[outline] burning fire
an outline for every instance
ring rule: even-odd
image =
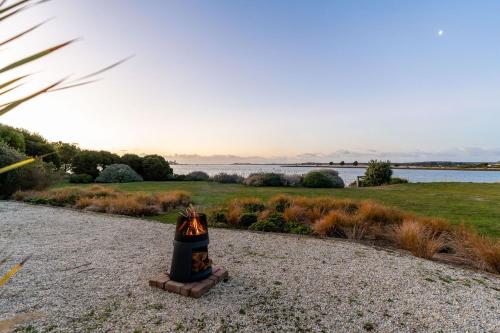
[[[187,220],[180,225],[178,229],[179,232],[186,236],[194,236],[203,234],[207,232],[206,228],[203,225],[199,220],[197,212],[195,211],[193,207],[189,207],[191,208],[187,210],[187,215],[186,213]]]

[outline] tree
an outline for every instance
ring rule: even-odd
[[[36,159],[33,163],[26,165],[21,168],[14,169],[10,171],[0,174],[0,198],[6,198],[18,190],[31,190],[29,189],[41,190],[59,180],[59,176],[51,166],[51,165],[45,163],[40,159]],[[10,165],[27,159],[28,157],[24,154],[0,141],[0,167]]]
[[[334,163],[335,162],[331,161],[330,160],[329,165],[334,165]]]
[[[120,163],[120,157],[116,154],[106,151],[102,150],[98,152],[99,158],[99,166],[102,170],[103,169],[107,166],[112,164],[116,164]]]
[[[145,180],[152,181],[159,181],[166,180],[170,179],[173,175],[173,171],[166,160],[162,156],[156,155],[146,155],[143,160],[143,176]]]
[[[44,137],[37,133],[33,133],[27,130],[23,129],[19,129],[23,136],[24,136],[26,149],[25,150],[26,155],[34,157],[50,154],[50,155],[43,159],[47,162],[52,162],[57,168],[61,168],[61,158],[54,145],[50,144]]]
[[[77,153],[74,157],[71,163],[72,167],[72,171],[76,174],[86,174],[90,175],[94,180],[99,174],[99,170],[98,168],[101,162],[101,155],[98,151],[84,150]]]
[[[358,164],[358,161],[354,161],[352,165],[354,166],[358,166],[359,162]]]
[[[384,161],[372,160],[368,163],[368,167],[365,173],[365,176],[363,180],[363,186],[377,186],[389,183],[392,175],[392,173],[390,161]]]
[[[126,164],[127,165],[131,167],[134,171],[143,176],[143,158],[135,154],[124,154],[120,159],[120,163]]]
[[[0,124],[0,141],[2,141],[10,147],[24,153],[26,148],[25,143],[25,139],[22,133],[16,129],[10,126]]]
[[[71,168],[71,164],[73,159],[78,153],[80,150],[78,146],[74,144],[65,143],[60,141],[53,143],[55,147],[61,159],[62,164],[64,171],[64,172],[68,172]]]
[[[342,160],[339,164],[342,166],[346,165],[345,164],[344,160],[343,162]]]

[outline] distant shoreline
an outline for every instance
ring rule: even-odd
[[[339,165],[305,164],[290,164],[268,163],[234,163],[230,164],[208,163],[176,163],[171,165],[173,166],[177,165],[182,166],[189,165],[198,166],[208,165],[233,166],[257,166],[266,165],[284,167],[289,167],[293,168],[296,167],[315,168],[319,167],[323,168],[354,169],[366,169],[368,164],[359,164],[358,166],[346,165],[343,166]],[[434,167],[412,166],[391,166],[391,169],[410,170],[426,170],[449,171],[483,171],[500,172],[500,168],[471,168],[449,167]]]
[[[448,167],[431,167],[409,166],[391,166],[391,169],[415,170],[430,170],[447,171],[451,170],[460,171],[495,171],[500,172],[500,168],[494,169],[496,168],[470,168]],[[280,165],[280,167],[313,167],[336,168],[357,168],[366,169],[368,165],[349,166],[343,165],[345,166],[335,165]]]

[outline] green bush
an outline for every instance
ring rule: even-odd
[[[338,176],[338,172],[334,170],[328,169],[321,170],[314,170],[307,173],[304,178],[303,184],[305,187],[316,188],[342,188],[345,186],[343,180]]]
[[[303,176],[299,175],[284,175],[284,178],[285,186],[296,187],[298,187],[302,185],[303,183]]]
[[[258,218],[256,213],[242,213],[240,217],[238,223],[239,226],[244,228],[248,228],[249,227],[257,222]]]
[[[6,198],[8,197],[18,190],[42,190],[58,181],[62,180],[62,177],[56,170],[55,166],[51,163],[46,163],[39,159],[38,158],[35,162],[13,170],[0,174],[0,198]],[[18,162],[27,158],[27,156],[4,143],[0,141],[0,168]]]
[[[238,184],[243,182],[244,178],[241,176],[237,174],[220,173],[215,175],[211,178],[213,182],[224,183],[231,183]]]
[[[257,221],[251,225],[250,225],[249,229],[251,230],[258,231],[275,232],[279,232],[283,231],[284,227],[285,221],[282,215],[283,214],[275,213],[271,213],[266,219]]]
[[[182,174],[173,174],[172,179],[172,180],[179,181],[185,181],[186,179],[186,175]]]
[[[208,220],[213,224],[227,224],[227,219],[226,214],[224,211],[220,210],[215,210],[209,214],[209,216]]]
[[[250,175],[244,180],[244,184],[251,186],[286,186],[285,174],[273,173],[255,173]]]
[[[143,174],[143,158],[135,154],[124,154],[120,159],[120,163],[125,164],[129,166],[136,172],[140,175],[142,176]]]
[[[393,185],[396,184],[405,184],[410,182],[406,179],[401,178],[397,177],[391,177],[389,184]]]
[[[119,183],[134,182],[143,181],[142,177],[137,173],[129,166],[125,164],[111,164],[104,169],[96,179],[96,182],[105,183]]]
[[[208,174],[202,171],[194,171],[189,173],[188,173],[185,178],[185,180],[190,181],[206,181],[210,178]]]
[[[255,213],[261,212],[266,209],[264,203],[257,201],[247,201],[249,202],[244,202],[242,203],[242,207],[244,212]]]
[[[69,181],[71,183],[82,183],[84,184],[93,182],[93,177],[87,174],[72,174],[71,176],[70,174]]]
[[[10,126],[0,124],[0,141],[2,141],[9,146],[19,151],[24,153],[26,148],[24,136],[21,132]]]
[[[385,184],[389,184],[392,174],[391,166],[389,161],[385,161],[371,160],[368,165],[363,182],[363,186],[377,186]]]
[[[161,181],[168,180],[173,178],[173,171],[168,163],[162,156],[156,155],[148,155],[143,158],[143,176],[144,180],[151,181]]]
[[[312,229],[308,226],[304,224],[295,221],[291,221],[286,223],[285,224],[283,230],[284,232],[296,234],[308,235],[312,233]]]
[[[286,209],[292,205],[292,198],[288,196],[281,195],[273,198],[269,201],[269,205],[276,211],[280,213],[283,213]]]

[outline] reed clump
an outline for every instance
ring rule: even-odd
[[[174,209],[186,207],[191,203],[191,198],[188,192],[182,191],[163,192],[153,193],[142,193],[144,192],[131,193],[119,191],[110,187],[98,186],[92,186],[87,188],[70,187],[43,191],[19,191],[14,194],[14,199],[20,201],[37,204],[44,204],[58,206],[65,206],[97,212],[135,216],[150,216],[168,212]]]
[[[278,195],[266,201],[256,198],[246,198],[236,199],[212,210],[209,219],[214,225],[249,229],[259,231],[288,232],[316,235],[326,237],[335,237],[373,242],[386,246],[388,245],[406,250],[416,256],[429,259],[436,258],[436,253],[451,253],[468,262],[473,262],[477,268],[495,273],[500,273],[500,245],[498,240],[481,236],[474,229],[454,226],[444,219],[420,216],[369,200],[356,201],[331,197],[311,197]]]

